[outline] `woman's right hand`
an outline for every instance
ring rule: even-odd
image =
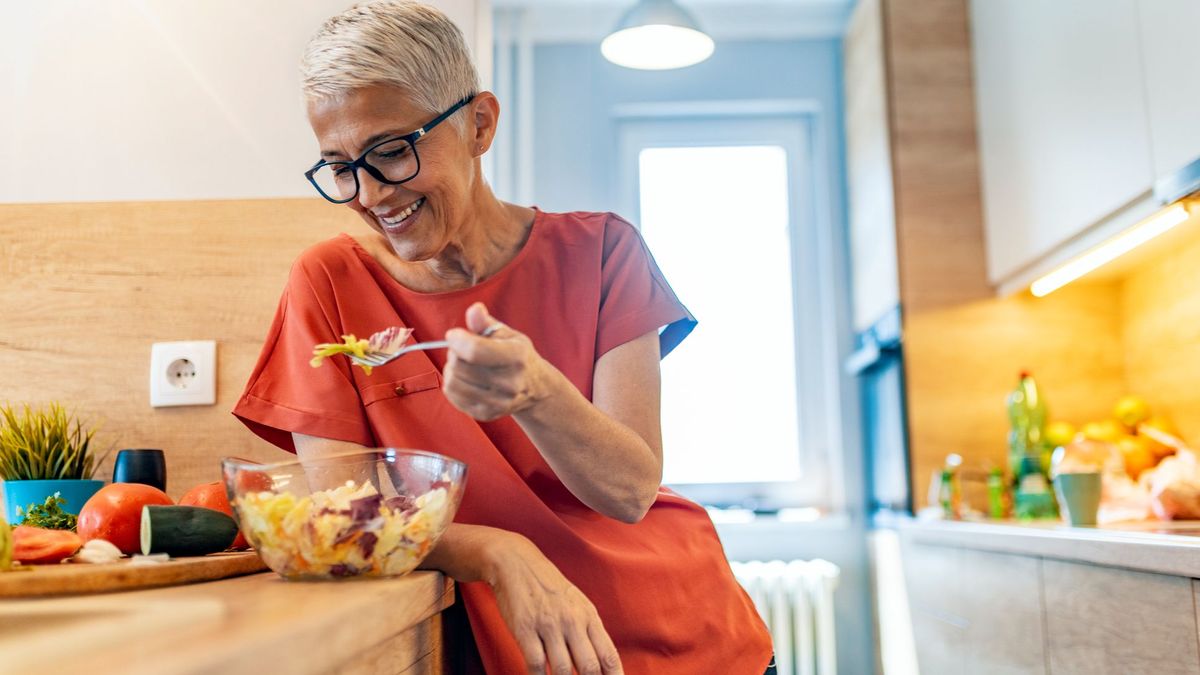
[[[522,651],[530,674],[545,675],[547,665],[553,675],[570,675],[573,667],[582,675],[611,675],[623,673],[618,653],[595,608],[585,595],[575,586],[525,536],[513,535],[506,545],[492,548],[489,580],[501,612]]]

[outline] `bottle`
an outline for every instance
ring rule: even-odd
[[[1002,519],[1008,516],[1008,490],[1002,469],[998,467],[993,467],[989,470],[986,483],[989,507],[989,517],[996,519]]]
[[[1057,515],[1056,504],[1047,475],[1051,449],[1045,439],[1045,425],[1048,417],[1046,404],[1031,374],[1024,370],[1020,373],[1018,385],[1008,396],[1007,405],[1011,428],[1009,434],[1009,461],[1014,483],[1013,494],[1014,515],[1019,518],[1049,518]]]

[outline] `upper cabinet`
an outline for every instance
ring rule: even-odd
[[[1196,121],[1200,110],[1200,70],[1196,69],[1195,37],[1200,21],[1200,0],[1147,0],[1138,3],[1139,22],[1149,116],[1149,127],[1155,178],[1161,178],[1200,157],[1200,124]]]
[[[0,24],[0,87],[0,138],[9,161],[0,163],[0,202],[45,202],[183,200],[314,196],[302,174],[320,154],[305,117],[297,68],[304,45],[325,19],[352,5],[351,0],[258,0],[91,2],[84,0],[49,0],[30,3],[10,3]],[[434,0],[462,29],[476,55],[486,84],[491,62],[490,0]]]
[[[975,83],[990,280],[1002,286],[1024,276],[1062,247],[1117,214],[1141,218],[1154,181],[1139,30],[1139,3],[1134,0],[971,0]]]

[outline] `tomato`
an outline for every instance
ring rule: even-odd
[[[186,492],[179,500],[178,505],[196,506],[218,511],[233,516],[233,514],[223,482],[217,481],[196,486]],[[248,542],[240,531],[230,547],[238,550],[248,548]]]
[[[25,564],[42,564],[57,563],[73,555],[80,547],[82,543],[81,538],[73,532],[62,530],[53,530],[29,526],[16,526],[12,531],[14,546],[12,558]]]
[[[154,487],[135,483],[113,483],[102,488],[85,503],[78,515],[77,530],[84,543],[94,538],[105,539],[127,554],[140,552],[140,525],[142,509],[145,505],[174,505],[168,495]]]

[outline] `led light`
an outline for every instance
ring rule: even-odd
[[[673,0],[640,0],[621,20],[615,30],[602,41],[601,50],[607,60],[625,67],[647,70],[662,70],[686,67],[707,59],[714,51],[714,41],[700,29],[692,17]]]
[[[1189,213],[1183,204],[1177,204],[1141,222],[1117,236],[1090,250],[1059,268],[1033,282],[1031,286],[1031,293],[1037,297],[1043,297],[1173,228],[1188,219]]]

